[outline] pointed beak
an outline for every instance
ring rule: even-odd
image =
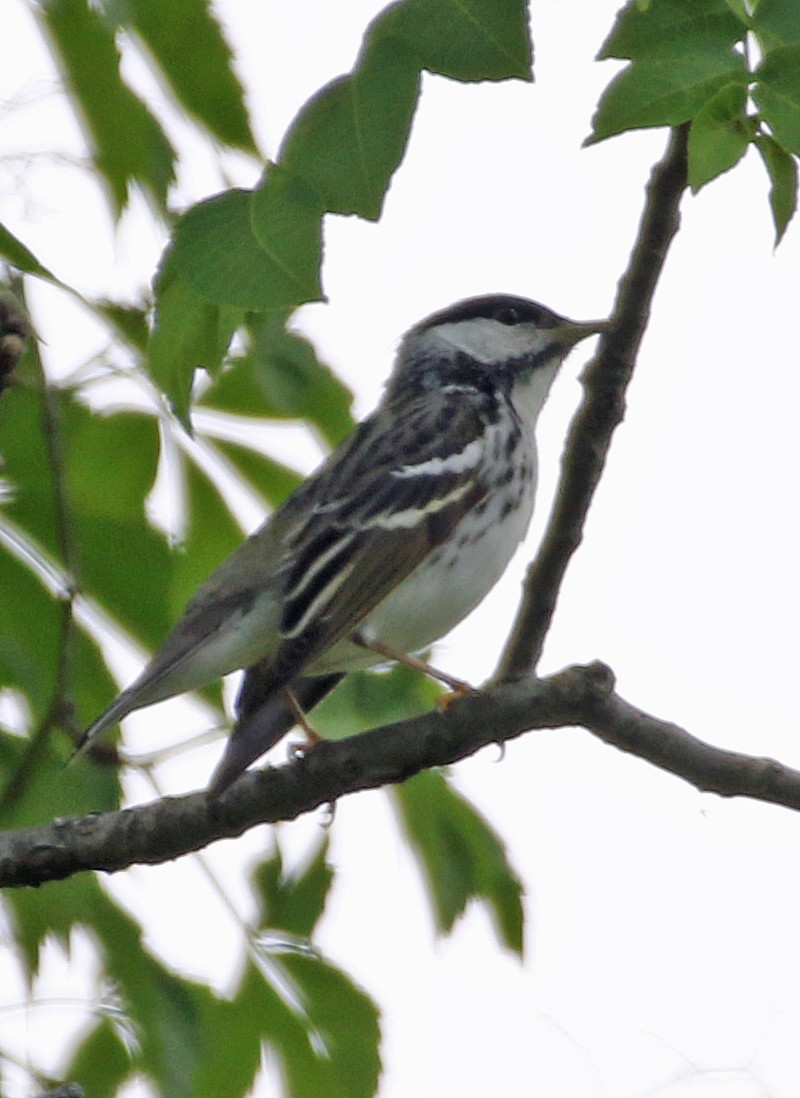
[[[582,340],[605,331],[608,327],[608,321],[602,320],[583,322],[565,320],[552,330],[552,334],[561,342],[571,348]]]

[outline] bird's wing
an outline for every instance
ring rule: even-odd
[[[298,674],[315,657],[356,628],[360,621],[420,564],[488,490],[480,475],[482,426],[479,395],[462,393],[408,402],[398,411],[387,408],[363,421],[327,462],[218,568],[190,599],[183,615],[140,676],[84,734],[77,750],[135,709],[205,684],[235,668],[260,660],[273,669],[276,689]],[[256,619],[264,650],[245,656],[242,638]]]
[[[353,632],[369,612],[410,576],[490,489],[484,474],[484,424],[481,414],[481,397],[462,391],[447,398],[440,394],[407,404],[389,421],[365,421],[361,432],[314,481],[314,496],[304,522],[287,533],[287,563],[281,574],[281,644],[267,661],[274,669],[276,685],[284,683],[339,640]]]

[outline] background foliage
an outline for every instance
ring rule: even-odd
[[[136,301],[90,298],[26,246],[12,225],[0,225],[0,253],[8,265],[11,309],[24,309],[26,277],[53,283],[106,326],[110,342],[106,359],[66,372],[58,367],[59,348],[28,343],[0,401],[4,493],[0,515],[0,680],[4,703],[0,733],[0,818],[5,828],[118,807],[124,800],[116,750],[78,764],[69,782],[62,771],[75,734],[117,691],[104,657],[109,629],[148,651],[158,643],[196,585],[241,539],[221,467],[273,506],[299,481],[296,472],[252,440],[251,421],[302,420],[329,447],[352,428],[351,394],[305,339],[285,328],[295,306],[322,298],[323,217],[332,213],[376,220],[409,141],[424,71],[462,82],[531,78],[532,58],[527,9],[519,0],[401,0],[368,26],[354,69],[313,95],[294,119],[273,162],[263,163],[229,49],[208,0],[181,0],[167,6],[146,0],[45,0],[34,8],[115,218],[141,193],[169,238],[151,292]],[[135,1075],[164,1095],[245,1094],[258,1071],[264,1042],[271,1048],[289,1095],[371,1095],[379,1081],[379,1011],[363,989],[310,945],[333,880],[324,837],[301,871],[287,871],[277,842],[252,870],[256,909],[246,928],[249,956],[227,995],[179,975],[149,948],[137,923],[90,877],[7,895],[4,905],[21,965],[32,981],[49,938],[67,943],[78,925],[88,930],[97,959],[99,991],[92,1021],[62,1072],[92,1095],[113,1094]],[[800,132],[800,15],[793,0],[764,0],[752,10],[736,0],[655,0],[622,8],[599,56],[625,61],[597,104],[590,142],[634,129],[690,123],[689,174],[695,190],[736,165],[752,145],[765,164],[776,241],[780,241],[795,210]],[[500,943],[521,955],[523,944],[521,885],[497,832],[440,772],[429,772],[390,792],[400,826],[420,861],[437,929],[446,934],[471,900],[487,905]],[[234,150],[250,158],[258,182],[206,198],[179,214],[169,205],[179,154],[168,123],[126,77],[120,57],[134,52],[168,88],[173,110],[217,151]],[[351,677],[321,710],[320,729],[339,736],[429,708],[436,689],[404,671]],[[168,537],[152,520],[147,499],[165,468],[181,520]],[[209,724],[222,728],[227,719],[222,690],[205,691]],[[220,438],[219,415],[231,428]]]

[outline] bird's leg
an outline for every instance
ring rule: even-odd
[[[302,729],[306,737],[305,743],[291,745],[290,754],[295,755],[306,751],[324,739],[311,725],[305,712],[295,694],[291,689],[287,688],[284,691],[297,723]]]
[[[425,661],[411,655],[400,652],[376,640],[368,640],[357,634],[353,639],[360,645],[388,659],[405,665],[443,683],[454,693],[450,696],[442,698],[440,708],[445,708],[459,696],[472,692],[474,688],[468,683],[434,667]]]

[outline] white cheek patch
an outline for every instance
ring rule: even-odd
[[[442,324],[431,330],[430,335],[486,365],[501,363],[520,356],[534,354],[547,344],[543,334],[527,324],[505,325],[491,318],[477,317],[466,321]]]

